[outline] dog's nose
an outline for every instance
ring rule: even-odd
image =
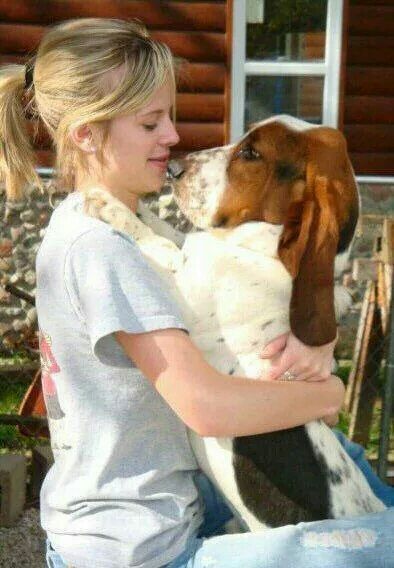
[[[180,159],[175,160],[175,159],[170,161],[168,165],[167,172],[168,177],[177,179],[181,177],[185,170],[185,166],[183,164]]]
[[[212,226],[215,228],[221,228],[225,227],[229,220],[229,218],[225,215],[220,214],[215,216],[212,222]]]

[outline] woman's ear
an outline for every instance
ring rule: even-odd
[[[71,137],[73,141],[79,149],[87,153],[95,153],[97,149],[96,145],[94,142],[93,129],[87,124],[78,126],[71,131]]]

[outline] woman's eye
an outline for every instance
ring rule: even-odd
[[[157,126],[157,124],[144,124],[143,127],[148,131],[153,131]]]
[[[246,146],[238,152],[238,156],[246,160],[256,160],[262,157],[261,156],[255,149],[250,146]]]

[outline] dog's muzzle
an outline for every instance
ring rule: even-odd
[[[167,178],[172,179],[179,179],[182,175],[184,173],[185,169],[179,160],[171,160],[168,165],[167,172]]]

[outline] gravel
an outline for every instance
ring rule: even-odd
[[[45,541],[46,535],[40,525],[39,510],[35,508],[31,508],[25,510],[15,526],[8,528],[0,527],[0,568],[46,568],[45,553]]]

